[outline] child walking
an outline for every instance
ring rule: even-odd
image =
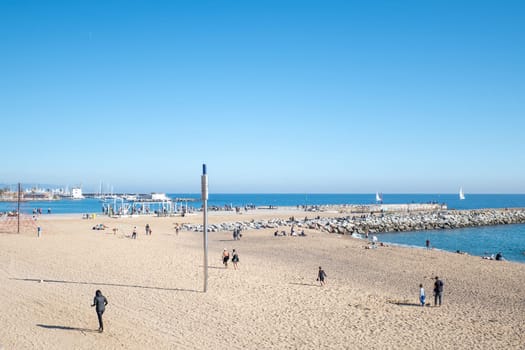
[[[419,285],[420,289],[420,293],[419,298],[421,305],[421,306],[425,306],[425,302],[426,298],[425,291],[422,284]]]
[[[318,276],[317,281],[319,281],[321,286],[324,286],[325,282],[325,278],[328,276],[326,274],[320,265],[319,267]]]

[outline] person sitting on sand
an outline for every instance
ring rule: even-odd
[[[225,247],[222,254],[222,260],[225,267],[226,268],[228,267],[228,263],[230,256],[228,251]]]
[[[503,257],[502,253],[500,252],[498,252],[495,257],[495,260],[499,261],[506,260]]]

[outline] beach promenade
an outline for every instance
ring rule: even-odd
[[[342,349],[523,349],[525,342],[525,264],[484,260],[478,257],[428,250],[387,246],[366,250],[366,241],[305,227],[306,237],[274,237],[275,228],[244,229],[241,240],[233,241],[230,231],[211,232],[209,236],[209,276],[208,293],[203,293],[203,266],[202,233],[182,230],[177,235],[174,226],[200,225],[202,216],[111,218],[97,216],[96,220],[83,220],[80,215],[47,215],[37,221],[42,228],[42,238],[36,238],[36,231],[17,234],[0,234],[0,298],[8,305],[0,315],[0,348],[15,349],[315,349],[323,348]],[[210,213],[209,223],[213,225],[243,220],[247,222],[289,218],[293,211],[247,211],[241,215],[227,212]],[[432,289],[435,275],[445,282],[442,307],[418,306],[419,284],[424,284],[428,303],[433,305]],[[104,314],[105,331],[99,334],[96,312],[90,306],[97,288],[107,297],[109,303]],[[224,268],[220,259],[224,248],[239,251],[240,269]],[[337,212],[307,213],[331,220],[347,215]],[[324,288],[315,280],[320,265],[328,276]],[[135,241],[128,237],[137,225],[138,237]],[[145,236],[145,224],[150,225],[153,234]],[[104,230],[92,230],[97,223],[108,227]],[[290,230],[290,226],[281,226],[279,230]]]

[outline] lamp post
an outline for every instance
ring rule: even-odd
[[[22,184],[18,183],[17,204],[17,232],[19,235],[20,231],[20,210],[21,192],[21,185]]]
[[[206,164],[203,164],[202,169],[203,169],[201,179],[201,190],[203,205],[203,237],[204,259],[204,284],[203,291],[207,293],[208,271],[208,223],[207,212],[208,190],[208,181],[207,177]]]

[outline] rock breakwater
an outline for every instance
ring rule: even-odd
[[[286,219],[277,219],[242,221],[212,224],[208,228],[209,232],[233,231],[236,227],[242,230],[267,229],[274,229],[279,230],[286,227],[294,226],[296,230],[312,229],[324,232],[340,234],[367,234],[393,232],[400,232],[424,230],[451,229],[480,226],[512,224],[525,223],[525,209],[484,209],[480,210],[465,210],[461,211],[451,210],[432,212],[396,213],[371,214],[358,216],[354,215],[338,217],[322,217],[298,219],[294,218]],[[182,229],[188,231],[203,232],[203,225],[197,224],[183,224]]]

